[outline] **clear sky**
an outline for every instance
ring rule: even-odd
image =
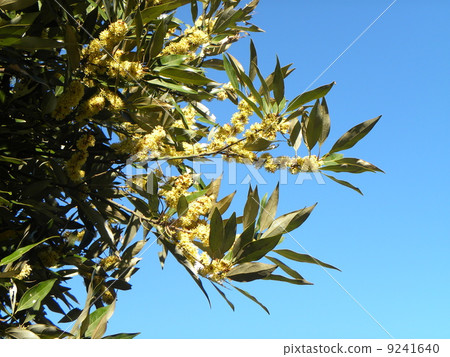
[[[332,122],[331,135],[324,149],[329,149],[337,138],[354,125],[382,114],[382,119],[368,136],[345,154],[362,158],[382,168],[387,173],[344,176],[364,191],[364,196],[327,180],[322,186],[313,180],[281,187],[279,215],[320,202],[312,215],[293,235],[302,247],[288,236],[282,247],[303,251],[340,268],[342,272],[324,270],[318,266],[296,263],[291,264],[314,286],[299,286],[267,281],[242,284],[243,288],[254,295],[269,308],[271,315],[267,315],[260,307],[233,291],[227,294],[237,307],[234,313],[209,284],[205,284],[212,301],[211,309],[195,283],[173,258],[168,258],[165,269],[161,270],[157,255],[159,247],[155,244],[148,249],[139,265],[141,270],[132,278],[133,290],[119,293],[117,308],[109,326],[108,333],[141,331],[140,338],[388,338],[387,330],[394,338],[450,338],[450,289],[449,166],[445,159],[450,153],[448,139],[450,124],[448,108],[450,71],[450,3],[445,0],[427,2],[416,0],[399,0],[316,81],[315,86],[338,82],[327,97]],[[283,65],[293,62],[296,70],[287,80],[287,97],[292,98],[307,88],[393,1],[324,0],[314,1],[286,0],[272,1],[262,0],[252,21],[267,32],[251,35],[258,50],[260,65],[266,75],[274,69],[276,53]],[[248,61],[248,38],[231,48],[231,53],[246,65]],[[233,186],[224,184],[222,196],[238,189],[238,195],[245,198],[248,185]],[[259,186],[260,192],[271,192],[276,184],[277,177],[264,174],[269,184]],[[244,202],[239,198],[234,207],[241,211]],[[239,178],[247,173],[239,171]]]

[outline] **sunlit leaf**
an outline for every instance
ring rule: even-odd
[[[333,269],[341,271],[337,268],[329,264],[322,262],[319,260],[309,255],[298,253],[287,249],[283,249],[281,250],[274,250],[274,252],[279,254],[284,257],[298,262],[303,262],[307,263],[316,264],[324,267]]]
[[[247,282],[259,279],[262,279],[270,275],[277,267],[277,265],[273,265],[257,262],[247,262],[238,265],[234,267],[227,273],[227,277],[234,281],[243,282]]]
[[[16,310],[17,312],[28,309],[38,304],[48,295],[51,290],[57,279],[53,279],[49,280],[43,281],[35,285],[24,293],[19,302]]]

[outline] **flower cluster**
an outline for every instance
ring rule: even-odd
[[[62,120],[71,113],[78,104],[84,95],[84,85],[79,81],[72,81],[66,89],[58,98],[57,103],[55,108],[51,114],[52,117],[58,120]]]
[[[115,255],[112,255],[105,258],[101,259],[100,264],[101,267],[106,271],[110,269],[115,267],[115,266],[120,260],[120,258],[119,257]]]
[[[265,153],[260,156],[258,165],[263,166],[268,171],[273,173],[274,172],[281,169],[288,169],[292,174],[296,174],[300,172],[315,172],[319,171],[319,168],[323,165],[323,161],[319,159],[316,155],[312,155],[303,157],[295,157],[291,158],[286,156],[274,157],[269,153]]]
[[[21,270],[19,274],[14,277],[19,280],[23,280],[27,278],[31,274],[32,270],[31,266],[27,263],[24,263],[22,266]]]
[[[190,27],[192,28],[187,28],[182,36],[180,36],[178,40],[170,42],[162,51],[161,54],[162,56],[173,55],[188,55],[188,59],[192,60],[196,57],[195,53],[199,47],[209,42],[210,39],[208,33],[197,27]]]
[[[68,176],[72,181],[78,183],[84,178],[85,172],[81,169],[87,160],[88,156],[88,148],[95,146],[95,137],[90,134],[85,134],[77,141],[76,146],[78,151],[74,153],[71,157],[66,163],[65,169]]]
[[[124,51],[118,49],[113,53],[115,48],[125,37],[128,31],[128,26],[124,21],[120,20],[110,24],[107,29],[101,32],[98,39],[93,39],[87,47],[83,49],[82,53],[85,64],[83,70],[86,77],[85,81],[88,86],[93,86],[94,82],[88,78],[95,78],[96,75],[102,75],[106,73],[110,77],[120,77],[129,80],[137,80],[142,78],[144,74],[141,63],[121,60]]]

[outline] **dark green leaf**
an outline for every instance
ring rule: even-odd
[[[273,265],[257,262],[247,262],[242,264],[241,264],[234,267],[227,273],[227,277],[234,281],[243,282],[247,282],[259,279],[262,279],[270,275],[277,267],[277,265]]]
[[[157,18],[163,13],[177,8],[190,2],[192,0],[175,0],[173,1],[169,1],[160,5],[152,6],[148,7],[141,12],[142,20],[144,24],[146,24],[153,20]]]
[[[337,152],[342,151],[348,149],[352,147],[359,141],[369,133],[381,117],[382,116],[377,117],[366,121],[357,125],[352,128],[339,138],[332,148],[329,153]]]
[[[132,339],[140,334],[141,333],[120,333],[116,334],[110,335],[103,337],[101,338],[103,339]]]
[[[244,290],[241,289],[235,286],[230,284],[231,286],[237,290],[242,294],[259,305],[262,308],[270,315],[270,313],[268,309],[253,296]]]
[[[221,248],[221,252],[224,254],[231,248],[236,238],[237,223],[236,222],[236,214],[234,211],[233,213],[226,223],[224,229],[224,237]]]
[[[289,267],[278,259],[272,257],[266,256],[266,258],[275,264],[283,270],[283,271],[291,276],[297,280],[302,280],[306,281],[298,272]]]
[[[304,137],[305,143],[310,151],[311,151],[318,141],[322,133],[322,118],[320,104],[319,100],[316,100],[315,104],[312,109],[308,117],[304,116],[302,118],[307,118],[303,123],[305,130],[305,135]]]
[[[277,104],[280,104],[284,98],[284,77],[283,75],[278,57],[277,58],[277,62],[273,78],[273,89],[275,100]]]
[[[141,226],[141,222],[139,217],[136,215],[132,214],[130,217],[127,227],[124,234],[123,241],[122,245],[120,250],[123,251],[134,238]]]
[[[335,83],[336,82],[332,82],[332,83],[317,88],[311,91],[305,92],[294,98],[288,106],[286,111],[291,111],[297,109],[305,104],[323,97],[329,92]]]
[[[330,175],[325,174],[323,173],[325,176],[338,183],[342,185],[352,189],[359,193],[359,194],[363,195],[362,191],[358,188],[354,186],[348,182],[343,180],[338,179]]]
[[[219,259],[223,257],[224,251],[222,251],[222,247],[224,244],[224,230],[222,218],[217,208],[215,208],[211,218],[210,227],[209,242],[209,246],[213,255],[212,256],[213,259]]]
[[[307,263],[316,264],[324,267],[333,269],[341,271],[337,268],[329,264],[322,262],[319,260],[309,255],[303,254],[298,253],[287,249],[283,249],[281,250],[273,250],[278,254],[279,254],[284,257],[298,262],[303,262]]]
[[[232,253],[233,257],[239,257],[241,253],[243,247],[252,241],[253,241],[255,232],[255,224],[251,224],[248,228],[244,230],[244,232],[240,234],[239,238],[236,241],[233,247],[233,251]]]
[[[195,23],[196,20],[198,15],[198,8],[197,1],[195,0],[191,0],[191,11],[192,21]]]
[[[70,67],[71,70],[74,70],[78,68],[80,64],[80,52],[77,39],[77,35],[75,30],[72,25],[66,24],[65,29],[65,36],[64,38],[65,46]]]
[[[384,172],[374,165],[366,161],[360,159],[354,158],[343,158],[334,161],[331,165],[323,166],[322,165],[321,170],[327,170],[337,172],[362,173],[363,172]]]
[[[273,236],[266,238],[262,238],[258,240],[249,243],[243,247],[240,253],[236,258],[236,263],[242,263],[247,262],[256,261],[262,258],[275,247],[279,242],[281,238],[281,234],[277,236]]]
[[[331,123],[329,113],[328,107],[325,98],[323,98],[321,103],[319,113],[320,111],[322,126],[322,131],[318,141],[319,141],[319,146],[320,146],[324,143],[328,136],[329,135]]]
[[[297,285],[314,285],[306,280],[292,279],[279,275],[275,274],[271,274],[271,275],[263,279],[265,280],[269,280],[285,282]]]
[[[302,140],[301,125],[300,121],[296,118],[294,118],[292,123],[290,127],[290,133],[289,142],[296,152],[297,152],[301,144]]]
[[[189,208],[189,205],[187,200],[185,196],[183,195],[181,195],[178,201],[177,205],[177,209],[178,217],[182,217],[185,213],[186,214]]]
[[[27,329],[32,332],[39,336],[41,338],[56,338],[60,339],[61,338],[72,336],[72,335],[60,329],[55,326],[43,324],[34,324],[28,326]]]
[[[219,289],[212,281],[211,283],[214,287],[219,293],[227,303],[233,311],[235,310],[234,305],[226,296],[224,292]]]
[[[255,187],[255,191],[254,189],[253,191],[250,185],[249,189],[246,203],[244,207],[243,220],[243,226],[244,230],[246,229],[255,222],[259,211],[259,202],[258,187]]]
[[[315,204],[312,206],[292,212],[288,213],[277,218],[264,233],[261,238],[264,238],[276,236],[289,232],[295,229],[301,225],[309,216],[317,204]]]
[[[224,53],[223,58],[223,62],[225,70],[230,81],[230,82],[235,90],[239,90],[239,84],[237,80],[238,77],[236,72],[228,59]]]
[[[2,259],[0,262],[0,266],[9,264],[17,260],[30,250],[40,244],[41,244],[47,240],[54,238],[57,238],[57,236],[53,236],[45,239],[37,243],[32,244],[18,249],[16,251]]]
[[[196,72],[188,68],[184,69],[181,69],[173,67],[163,67],[159,73],[163,76],[170,78],[182,83],[198,85],[203,85],[208,84],[213,82],[212,80],[207,78],[203,75]]]
[[[163,48],[166,35],[168,28],[167,22],[166,19],[162,19],[159,23],[152,37],[150,47],[150,58],[154,58],[160,53]]]
[[[255,78],[257,74],[257,70],[256,70],[258,62],[257,54],[255,46],[252,40],[250,38],[250,58],[249,73],[249,77],[252,82]]]
[[[266,204],[261,210],[259,224],[259,230],[263,231],[270,226],[275,219],[275,217],[278,205],[279,197],[279,182],[268,200]]]

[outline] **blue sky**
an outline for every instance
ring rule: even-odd
[[[450,3],[444,0],[431,2],[398,0],[314,85],[338,82],[327,97],[332,123],[327,149],[347,130],[358,123],[382,114],[382,119],[368,136],[345,154],[362,158],[382,168],[387,173],[343,176],[362,189],[364,197],[329,180],[321,186],[315,180],[281,187],[279,215],[319,202],[314,212],[301,228],[292,233],[295,238],[308,253],[340,268],[342,272],[333,271],[325,272],[320,266],[292,264],[314,286],[298,286],[266,281],[241,284],[269,308],[270,316],[254,303],[231,291],[227,295],[235,303],[236,311],[232,311],[210,285],[206,283],[212,302],[211,310],[200,291],[185,271],[172,258],[168,258],[165,269],[160,269],[156,243],[145,254],[138,273],[132,279],[133,291],[120,292],[115,314],[110,322],[108,333],[141,331],[140,338],[388,338],[387,330],[394,338],[448,338],[450,334],[450,270],[447,263],[450,252],[448,165],[445,160],[450,152],[447,141],[450,125],[447,107],[450,97],[448,86],[450,75],[449,23]],[[252,21],[264,29],[265,33],[253,35],[263,73],[273,71],[276,53],[283,65],[293,62],[296,70],[287,80],[287,97],[292,98],[305,90],[393,1],[302,1],[294,0],[262,1]],[[223,196],[237,189],[239,196],[233,208],[241,210],[248,185],[229,186],[225,184],[221,192]],[[248,38],[231,48],[231,53],[245,65],[248,61]],[[278,178],[265,174],[269,184],[259,186],[260,192],[272,192]],[[302,248],[288,237],[282,247],[302,252]],[[239,170],[239,178],[247,174]]]

